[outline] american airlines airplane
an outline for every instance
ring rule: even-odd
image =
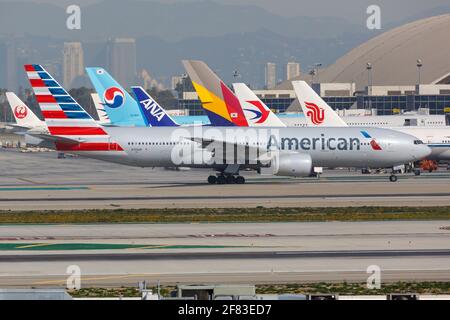
[[[308,126],[325,127],[348,127],[349,125],[304,81],[292,81],[293,86],[303,111],[307,116]],[[418,127],[400,126],[398,127],[388,127],[391,129],[415,136],[426,144],[431,148],[432,152],[427,158],[428,160],[446,161],[450,160],[450,127],[445,126],[429,127]]]
[[[216,170],[220,174],[208,176],[208,183],[244,183],[245,179],[239,175],[239,170],[245,168],[260,169],[264,167],[270,167],[275,175],[290,176],[309,176],[313,166],[335,167],[340,166],[357,167],[378,166],[389,167],[423,158],[430,154],[430,149],[412,136],[390,130],[373,128],[262,128],[204,127],[103,127],[91,118],[89,114],[74,100],[41,65],[26,65],[25,69],[43,114],[49,133],[36,133],[37,137],[54,143],[55,149],[62,152],[68,152],[92,158],[134,166],[145,167],[171,167],[175,166],[209,168]]]

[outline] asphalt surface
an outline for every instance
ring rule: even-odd
[[[317,281],[367,281],[369,266],[379,266],[383,281],[450,281],[450,221],[386,221],[382,222],[271,223],[130,224],[54,225],[4,225],[0,227],[0,287],[52,287],[65,286],[67,268],[74,265],[80,267],[82,286],[110,286],[135,285],[139,280],[160,281],[164,284],[191,283],[286,283]],[[113,245],[122,247],[114,249]]]
[[[401,176],[397,183],[388,182],[388,174],[372,175],[363,175],[358,172],[346,170],[327,170],[320,179],[312,178],[289,178],[258,175],[252,172],[242,172],[248,182],[244,185],[208,185],[205,178],[213,172],[206,170],[188,170],[176,171],[159,168],[136,168],[88,159],[68,157],[64,159],[57,159],[55,152],[43,153],[24,153],[8,150],[0,150],[0,160],[2,164],[2,174],[0,180],[0,209],[13,210],[116,208],[145,208],[251,207],[259,206],[272,207],[282,207],[301,206],[305,207],[382,205],[399,206],[419,206],[450,205],[450,193],[447,189],[450,182],[450,172],[443,170],[437,173],[425,173],[418,177],[407,175]]]

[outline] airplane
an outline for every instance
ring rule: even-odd
[[[319,95],[304,81],[293,81],[292,84],[304,113],[307,115],[306,119],[309,126],[314,126],[321,127],[325,126],[332,127],[348,127],[348,125]],[[431,148],[432,152],[427,158],[429,160],[442,161],[446,161],[450,160],[450,127],[445,126],[427,127],[399,126],[401,127],[390,127],[388,128],[415,136],[426,144]],[[321,121],[317,121],[320,117]]]
[[[233,83],[234,92],[238,99],[243,109],[247,122],[249,126],[282,127],[286,127],[286,125],[264,104],[256,95],[253,91],[249,89],[247,85],[243,83]]]
[[[96,68],[86,68],[86,71],[100,99],[100,104],[103,105],[112,124],[118,126],[149,126],[138,105],[128,92],[121,87],[114,78],[112,78],[106,70],[102,68],[94,67]]]
[[[111,125],[111,121],[105,109],[103,104],[101,102],[99,95],[96,93],[92,93],[91,95],[99,120],[98,119],[99,124],[106,125]]]
[[[101,126],[74,100],[42,66],[36,64],[24,66],[48,128],[48,134],[35,134],[42,139],[54,142],[56,150],[78,154],[86,157],[133,166],[146,167],[187,167],[210,168],[219,172],[208,177],[208,183],[245,183],[245,178],[239,175],[239,170],[247,168],[258,170],[269,167],[275,175],[296,177],[309,175],[313,166],[342,167],[366,167],[370,166],[389,167],[424,158],[430,154],[430,149],[412,136],[391,130],[376,128],[248,128],[196,126],[186,127],[125,127]],[[391,181],[396,180],[396,175],[391,175]]]
[[[133,86],[132,90],[141,110],[147,121],[150,126],[179,126],[179,124],[175,121],[172,118],[146,91],[145,89],[139,86]]]

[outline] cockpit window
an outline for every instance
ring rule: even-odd
[[[414,144],[419,145],[419,144],[423,144],[423,141],[421,140],[414,140]]]

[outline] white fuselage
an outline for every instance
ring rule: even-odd
[[[102,160],[142,167],[169,167],[173,166],[192,167],[207,167],[218,168],[223,167],[224,163],[210,163],[213,152],[200,143],[201,139],[208,141],[226,141],[230,146],[235,143],[239,145],[246,145],[250,148],[263,150],[279,150],[281,156],[285,154],[301,153],[310,155],[314,166],[329,167],[389,167],[420,160],[430,154],[430,149],[419,142],[412,136],[391,130],[375,128],[250,128],[225,127],[140,127],[105,127],[111,141],[118,143],[124,151],[90,151],[70,152]],[[259,164],[249,165],[236,159],[235,163],[240,164],[244,167],[255,167]],[[378,150],[374,148],[372,140],[378,146]]]

